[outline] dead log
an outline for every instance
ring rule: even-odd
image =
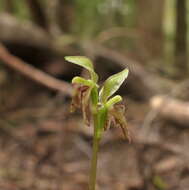
[[[189,126],[189,102],[185,102],[177,99],[166,96],[162,96],[158,95],[160,96],[156,96],[151,99],[150,104],[153,109],[157,111],[157,112],[161,117],[174,122],[181,125],[188,126]]]
[[[4,42],[9,43],[21,44],[30,46],[35,47],[42,48],[46,49],[52,46],[52,42],[50,38],[48,33],[38,26],[28,21],[22,22],[17,19],[9,14],[2,13],[1,15],[0,13],[0,41]]]
[[[102,58],[104,59],[108,62],[113,63],[123,68],[128,67],[131,73],[128,78],[128,82],[127,84],[129,89],[135,94],[142,99],[148,100],[155,95],[158,94],[169,91],[171,88],[173,84],[169,81],[165,79],[163,79],[159,77],[155,74],[150,73],[149,71],[138,62],[134,60],[130,59],[122,54],[114,50],[110,49],[98,44],[93,43],[83,47],[89,51],[90,51],[94,58]]]

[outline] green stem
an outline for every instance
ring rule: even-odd
[[[97,132],[98,132],[98,118],[96,114],[94,116],[94,129],[93,144],[93,153],[91,163],[91,169],[90,173],[89,186],[89,190],[95,190],[96,184],[97,167],[98,154],[99,146],[100,139]]]

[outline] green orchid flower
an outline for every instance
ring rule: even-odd
[[[74,87],[74,93],[71,105],[71,111],[75,111],[75,109],[81,109],[83,114],[83,118],[86,124],[86,125],[90,125],[92,119],[94,123],[93,151],[93,155],[91,167],[91,172],[89,186],[89,190],[95,190],[96,178],[97,156],[99,143],[102,136],[103,132],[110,128],[111,125],[117,126],[121,127],[125,138],[126,138],[130,141],[130,136],[125,116],[125,107],[119,104],[122,100],[122,96],[118,95],[113,96],[123,83],[127,77],[129,72],[127,68],[120,72],[109,77],[104,83],[99,91],[98,78],[99,78],[95,71],[91,60],[86,57],[82,56],[66,56],[65,59],[70,62],[77,65],[81,66],[88,70],[91,79],[87,79],[77,76],[73,78],[72,83]]]

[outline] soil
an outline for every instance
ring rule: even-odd
[[[92,145],[92,127],[84,127],[80,113],[69,114],[69,104],[70,100],[60,95],[49,94],[44,89],[25,87],[18,92],[11,87],[12,95],[6,96],[6,101],[0,111],[1,115],[0,122],[0,189],[5,190],[79,190],[88,189],[88,182]],[[144,122],[151,109],[145,103],[133,101],[132,99],[126,98],[128,125],[132,133],[133,139],[131,144],[124,140],[119,129],[114,128],[105,133],[100,147],[98,167],[97,190],[189,190],[189,156],[188,152],[189,138],[189,129],[164,121],[157,117],[150,122],[150,129]]]

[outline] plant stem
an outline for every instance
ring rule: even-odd
[[[97,167],[98,154],[99,146],[100,139],[97,134],[98,128],[98,120],[97,115],[94,115],[94,129],[93,144],[93,153],[91,163],[91,169],[90,173],[89,186],[89,190],[95,190],[96,183]]]

